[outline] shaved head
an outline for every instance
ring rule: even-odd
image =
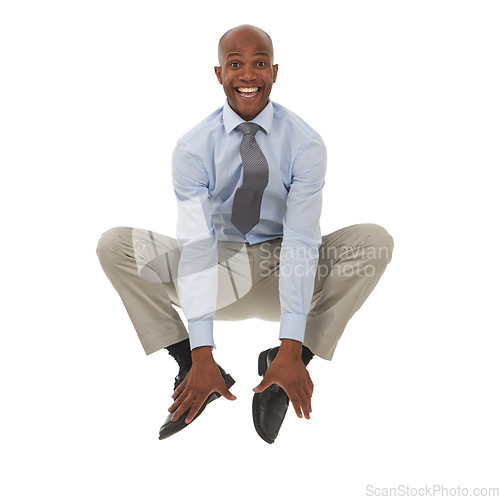
[[[272,65],[274,61],[273,46],[271,37],[262,29],[248,24],[244,24],[233,28],[229,30],[220,38],[218,46],[218,56],[219,64],[221,65],[224,58],[224,49],[228,41],[234,35],[241,34],[250,33],[261,38],[263,43],[267,44],[269,51]]]
[[[273,63],[273,46],[271,38],[266,32],[259,28],[251,25],[246,24],[230,29],[220,39],[218,49],[219,66],[214,67],[215,73],[219,82],[223,87],[229,106],[242,118],[246,121],[250,121],[255,117],[267,106],[272,86],[276,81],[278,65]]]

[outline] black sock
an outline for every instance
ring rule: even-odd
[[[190,346],[189,339],[184,340],[166,347],[169,353],[177,362],[181,370],[189,371],[192,365],[191,352]]]
[[[304,344],[302,347],[302,352],[301,357],[305,365],[306,366],[307,366],[309,362],[310,362],[314,355]]]

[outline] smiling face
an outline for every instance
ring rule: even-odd
[[[246,25],[235,28],[224,35],[219,44],[219,66],[214,68],[218,81],[222,84],[230,106],[240,117],[247,121],[254,119],[267,105],[273,84],[277,78],[278,65],[273,65],[273,48],[271,40],[263,31],[251,26]]]

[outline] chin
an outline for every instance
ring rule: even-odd
[[[255,117],[265,108],[265,103],[252,103],[252,105],[245,106],[243,102],[243,104],[236,102],[232,107],[240,116],[245,117],[253,117],[251,118],[244,118],[248,121],[252,120]]]

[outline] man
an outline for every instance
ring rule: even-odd
[[[253,417],[256,430],[261,438],[271,444],[276,439],[290,401],[298,417],[310,419],[313,383],[306,367],[314,354],[330,361],[347,322],[372,291],[391,259],[393,246],[392,238],[383,227],[373,224],[353,225],[322,237],[319,222],[326,165],[326,150],[320,135],[295,114],[268,98],[279,71],[274,59],[271,37],[260,29],[246,24],[227,31],[220,40],[215,74],[227,97],[226,103],[182,137],[174,149],[172,177],[178,206],[177,240],[138,228],[114,228],[101,235],[97,251],[103,269],[122,299],[147,355],[165,347],[179,364],[169,416],[160,430],[160,440],[183,429],[202,413],[207,404],[222,395],[229,400],[237,399],[229,390],[235,380],[213,361],[213,320],[238,320],[253,317],[280,322],[280,346],[263,351],[259,357],[258,370],[263,379],[254,390]],[[172,305],[182,306],[188,323],[188,332]]]

